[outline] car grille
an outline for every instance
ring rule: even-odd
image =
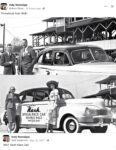
[[[102,120],[104,121],[102,122],[107,123],[111,123],[111,119],[106,118]]]
[[[109,123],[107,124],[111,123],[111,119],[109,118],[102,118],[104,124],[105,123]],[[100,118],[94,118],[94,123],[99,123],[100,122]]]
[[[98,115],[107,115],[108,113],[106,109],[102,109],[98,110]]]

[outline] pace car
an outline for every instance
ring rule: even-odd
[[[107,131],[108,126],[111,122],[112,118],[112,115],[110,109],[105,107],[105,105],[103,99],[99,98],[84,98],[76,99],[72,94],[72,93],[67,90],[60,88],[58,88],[60,96],[60,101],[57,110],[58,115],[57,116],[55,125],[53,127],[54,130],[58,130],[62,131],[66,133],[75,133],[80,132],[85,129],[89,129],[93,133],[103,133]],[[48,120],[47,121],[48,111],[48,107],[49,101],[48,97],[49,89],[45,87],[42,88],[38,88],[30,89],[25,90],[20,93],[19,92],[20,103],[17,103],[16,118],[15,124],[13,129],[12,132],[17,132],[22,128],[35,128],[37,132],[41,133],[46,132]]]

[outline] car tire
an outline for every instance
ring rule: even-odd
[[[36,128],[36,131],[39,133],[45,133],[46,132],[46,128]]]
[[[109,126],[102,126],[104,127],[97,126],[99,127],[94,127],[89,130],[93,133],[105,133],[107,131],[108,127]]]
[[[81,131],[81,130],[78,120],[73,117],[67,117],[64,121],[63,125],[63,129],[65,133],[80,133]]]

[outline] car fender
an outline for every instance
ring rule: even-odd
[[[62,119],[64,120],[66,117],[71,116],[72,116],[78,119],[83,117],[84,115],[86,106],[80,106],[82,107],[75,105],[71,106],[70,104],[69,106],[65,106],[61,107],[57,110],[58,115],[57,118],[57,126],[59,129]]]

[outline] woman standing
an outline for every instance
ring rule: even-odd
[[[10,87],[10,89],[6,97],[5,105],[5,109],[7,113],[8,119],[8,128],[10,133],[11,133],[13,128],[13,124],[15,123],[16,111],[15,101],[16,97],[15,92],[15,87],[11,86],[13,87]]]
[[[50,91],[49,94],[49,105],[48,118],[49,116],[48,121],[48,129],[46,130],[50,130],[51,134],[53,131],[53,125],[57,124],[56,123],[57,115],[57,110],[58,102],[60,98],[58,88],[57,90],[58,86],[58,82],[54,81],[49,81],[48,83],[47,81],[47,86],[48,86]]]

